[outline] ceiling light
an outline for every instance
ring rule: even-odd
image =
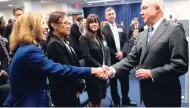
[[[0,2],[8,1],[10,0],[0,0]]]
[[[91,5],[93,4],[89,4],[87,5]]]
[[[14,5],[7,5],[11,7],[12,6]]]
[[[116,1],[114,0],[100,0],[98,1],[87,1],[87,3],[96,3],[107,2]]]
[[[126,1],[122,1],[120,2],[124,2]]]

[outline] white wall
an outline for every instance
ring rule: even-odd
[[[12,9],[3,9],[5,10],[0,10],[0,16],[4,16],[4,18],[7,22],[11,17],[12,19],[13,14],[12,13]]]
[[[164,1],[164,8],[165,18],[169,18],[169,15],[172,15],[174,19],[174,17],[175,17],[179,19],[180,20],[188,20],[190,18],[189,15],[190,11],[189,13],[189,0],[178,0],[174,1]]]

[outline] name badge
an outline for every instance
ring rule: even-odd
[[[107,46],[107,42],[105,41],[103,41],[103,45],[106,46]]]
[[[118,28],[118,32],[123,32],[123,29],[122,28]]]

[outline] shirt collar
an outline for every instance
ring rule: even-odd
[[[108,23],[110,26],[111,27],[116,25],[115,21],[113,24],[109,22]]]
[[[157,21],[153,26],[154,30],[156,30],[164,18],[163,16],[162,18]]]

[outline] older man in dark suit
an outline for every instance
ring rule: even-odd
[[[102,27],[102,32],[105,36],[107,41],[108,46],[110,50],[111,59],[111,63],[114,64],[118,62],[124,58],[128,52],[127,53],[128,49],[127,36],[125,29],[122,25],[118,24],[115,23],[116,14],[113,8],[110,7],[105,10],[105,16],[109,23]],[[119,82],[120,80],[121,85],[122,97],[122,104],[126,105],[135,106],[136,106],[136,103],[130,101],[130,98],[128,97],[129,87],[129,74],[127,73],[125,73],[125,75],[119,77]],[[118,93],[117,82],[118,77],[117,79],[116,77],[110,80],[110,84],[112,100],[113,100],[115,107],[121,106],[120,105],[120,97]]]
[[[141,100],[143,101],[146,107],[181,107],[181,89],[180,84],[179,77],[187,72],[189,59],[188,56],[188,44],[185,35],[183,31],[178,24],[176,24],[163,18],[164,14],[163,9],[164,5],[163,4],[163,0],[142,0],[141,13],[143,20],[144,18],[144,23],[148,25],[149,29],[141,33],[139,37],[136,41],[130,53],[125,59],[109,68],[113,73],[116,73],[116,76],[121,74],[121,72],[125,71],[127,72],[136,66],[137,71],[136,72],[136,78],[139,79],[140,83]]]

